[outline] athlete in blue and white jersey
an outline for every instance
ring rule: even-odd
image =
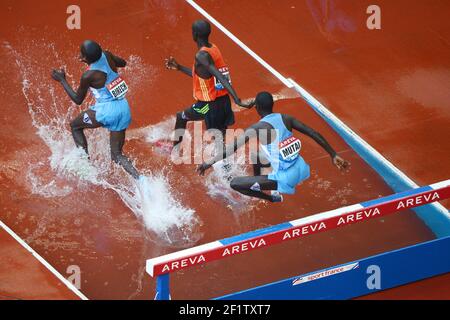
[[[93,41],[87,40],[81,45],[80,52],[80,60],[89,65],[88,69],[82,76],[78,90],[76,91],[70,86],[66,80],[64,70],[53,70],[52,75],[53,79],[60,82],[72,101],[78,105],[82,104],[87,95],[89,88],[96,99],[95,105],[84,111],[75,119],[70,123],[72,133],[76,146],[83,148],[88,154],[88,145],[83,130],[104,127],[110,131],[110,141],[111,157],[113,161],[119,164],[130,174],[137,180],[140,175],[131,162],[122,152],[125,140],[125,133],[131,121],[131,114],[129,105],[125,96],[128,91],[128,87],[126,83],[119,75],[117,69],[126,66],[126,61],[121,58],[101,49],[100,45]]]
[[[254,197],[274,202],[279,202],[283,200],[281,194],[294,194],[296,186],[310,177],[310,167],[300,155],[301,141],[293,135],[292,130],[298,131],[312,138],[323,148],[328,152],[334,165],[341,170],[348,167],[348,162],[341,158],[320,134],[291,116],[273,112],[273,96],[267,92],[260,92],[256,98],[256,109],[262,119],[257,123],[247,129],[244,134],[237,138],[233,144],[226,147],[223,153],[218,155],[213,159],[200,165],[197,170],[201,175],[215,163],[231,155],[252,137],[256,137],[259,141],[264,154],[258,154],[258,159],[254,165],[254,176],[233,178],[230,184],[233,189],[245,195]],[[261,175],[261,167],[272,167],[272,172],[268,175]],[[271,194],[263,192],[272,190]]]

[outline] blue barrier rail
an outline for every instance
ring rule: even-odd
[[[443,200],[450,197],[450,179],[430,185],[417,188],[382,198],[349,206],[291,221],[277,225],[209,243],[147,260],[146,269],[149,274],[157,277],[157,290],[156,299],[166,300],[170,298],[169,274],[186,268],[229,257],[238,254],[261,248],[321,232],[368,220],[401,211]],[[405,281],[412,282],[428,275],[432,275],[428,269],[423,270],[416,270],[416,274],[410,274],[406,272],[407,276],[406,281],[402,276],[398,277],[398,283],[389,283],[386,287],[400,285]],[[335,270],[340,270],[344,266],[337,266],[330,270],[320,271],[327,273],[340,274]],[[285,287],[285,281],[267,285],[274,288]],[[448,253],[449,245],[441,253],[447,260],[450,256]],[[385,253],[386,257],[396,258],[395,252],[400,250]],[[266,293],[264,286],[255,291]],[[317,296],[312,290],[312,295],[307,297],[311,299]],[[403,264],[409,261],[403,256],[404,262],[395,261]],[[433,275],[441,273],[437,267]],[[448,272],[447,266],[444,262],[443,268]],[[335,298],[345,298],[344,294]],[[232,296],[237,299],[240,296]],[[360,262],[364,263],[365,259]]]
[[[292,300],[309,299],[349,299],[377,292],[450,272],[450,237],[446,237],[366,258],[330,268],[295,277],[217,298],[219,300],[245,300],[268,299]]]

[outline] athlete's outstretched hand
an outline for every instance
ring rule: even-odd
[[[59,70],[55,70],[54,68],[51,75],[54,80],[60,82],[64,81],[66,78],[64,69]]]
[[[197,171],[199,174],[199,175],[203,176],[205,174],[206,170],[207,170],[212,167],[212,165],[207,163],[203,163],[197,167]]]
[[[169,58],[165,59],[165,67],[170,70],[179,70],[179,65],[175,59],[174,57],[170,56]]]
[[[347,169],[350,165],[351,164],[339,156],[337,155],[332,159],[333,163],[338,169],[342,170]]]
[[[241,107],[249,109],[255,106],[255,99],[248,99],[250,100],[243,101],[239,100],[237,101],[237,105],[239,105]]]
[[[242,101],[239,98],[235,101],[238,106],[249,109],[253,107],[255,104],[255,103],[254,99],[246,100],[247,101]]]

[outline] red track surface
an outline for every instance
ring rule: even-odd
[[[450,297],[450,274],[440,276],[402,286],[388,290],[358,298],[357,300],[426,300],[443,299],[448,300]]]
[[[449,78],[449,29],[445,13],[450,9],[447,1],[415,1],[379,1],[383,11],[383,31],[368,31],[365,27],[365,12],[368,2],[334,1],[326,15],[313,17],[319,1],[237,1],[221,2],[201,1],[202,6],[278,70],[301,84],[365,139],[420,185],[435,182],[448,177],[449,140],[444,138],[448,133],[450,102],[445,83]],[[2,89],[0,157],[0,218],[63,274],[69,264],[78,264],[82,271],[82,292],[90,298],[153,298],[153,281],[144,273],[145,259],[177,250],[156,242],[114,192],[95,187],[80,189],[63,198],[44,198],[30,193],[26,173],[29,162],[47,158],[50,153],[32,125],[14,57],[3,46],[0,55],[4,63],[0,74],[5,80]],[[32,41],[52,43],[77,82],[82,68],[75,59],[79,43],[86,38],[95,38],[104,46],[125,57],[133,54],[142,57],[143,64],[152,68],[151,79],[143,79],[130,96],[134,120],[132,129],[155,124],[192,103],[191,84],[183,75],[165,71],[162,62],[170,54],[186,65],[191,63],[195,49],[190,33],[190,24],[201,16],[186,3],[177,0],[110,2],[79,1],[82,11],[82,31],[68,31],[65,27],[67,1],[43,2],[37,7],[30,1],[2,1],[0,17],[5,23],[0,32],[0,39],[19,52]],[[392,193],[378,175],[366,164],[301,99],[277,102],[277,110],[294,115],[323,134],[338,151],[353,164],[349,174],[341,174],[334,169],[322,150],[305,137],[303,155],[313,169],[312,177],[281,205],[259,205],[257,209],[242,215],[234,215],[219,201],[207,197],[202,179],[194,174],[194,166],[169,166],[169,179],[185,205],[194,209],[202,221],[202,238],[198,244]],[[173,298],[209,298],[348,261],[432,239],[433,235],[411,211],[402,213],[229,259],[173,275]],[[284,87],[270,74],[214,27],[212,39],[221,49],[230,66],[235,86],[242,97],[250,97],[260,90],[278,91]],[[137,162],[138,167],[161,171],[166,161],[152,152],[143,142],[131,141],[125,149]],[[245,127],[257,120],[255,111],[237,112],[237,128]],[[351,33],[340,28],[327,29],[326,23],[338,17],[355,26]],[[46,52],[28,51],[30,61],[39,65]],[[58,87],[54,93],[62,97],[66,94]],[[49,70],[60,65],[56,62],[45,66]],[[412,25],[410,19],[426,12]]]
[[[1,259],[0,268],[0,300],[7,299],[80,299],[76,295],[65,286],[26,250],[18,244],[16,240],[9,235],[2,229],[0,229],[0,255]]]

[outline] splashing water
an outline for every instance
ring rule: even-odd
[[[44,177],[47,173],[45,169],[47,164],[43,162],[39,162],[39,163],[31,165],[27,173],[27,180],[30,184],[29,186],[31,190],[32,194],[36,194],[45,198],[64,197],[70,194],[74,190],[69,186],[64,184],[58,183],[58,181],[52,177]]]
[[[253,206],[257,201],[232,190],[230,187],[230,182],[233,177],[249,175],[245,169],[245,155],[241,154],[232,161],[227,160],[216,163],[213,167],[211,171],[203,181],[207,190],[207,194],[212,198],[224,201],[227,207],[235,213],[246,212],[250,211]],[[171,117],[156,124],[142,128],[131,130],[128,139],[139,139],[145,141],[151,145],[160,140],[170,140],[173,130],[175,122],[175,118]],[[192,154],[204,152],[206,154],[214,152],[214,142],[204,142],[200,145],[194,145],[192,148],[193,137],[187,129],[183,139],[183,149],[190,148],[194,149]],[[177,157],[176,153],[173,153],[169,156],[173,159]]]
[[[182,207],[179,202],[173,200],[173,197],[164,197],[161,195],[170,195],[171,193],[170,187],[166,179],[162,174],[149,177],[144,177],[138,181],[137,187],[139,200],[137,204],[140,206],[133,211],[142,212],[144,221],[147,224],[151,224],[154,230],[160,234],[164,233],[168,238],[170,233],[177,232],[176,228],[171,227],[167,228],[167,226],[188,226],[191,222],[191,218],[194,213],[194,210],[187,210]],[[180,240],[190,240],[188,239],[177,239]],[[144,214],[148,212],[150,214]]]
[[[225,160],[220,161],[215,164],[211,173],[206,178],[205,183],[208,189],[208,193],[211,197],[224,200],[227,205],[227,208],[237,213],[248,212],[257,204],[257,200],[243,195],[231,189],[230,182],[233,177],[243,176],[247,176],[248,174],[245,169],[244,162],[244,156],[239,156],[237,160],[232,162]]]
[[[31,192],[47,198],[66,196],[75,188],[85,185],[94,185],[115,191],[127,207],[142,220],[148,230],[156,234],[158,238],[171,245],[178,246],[188,246],[198,241],[201,235],[195,232],[199,222],[194,210],[184,207],[177,201],[166,177],[161,173],[148,174],[137,182],[121,168],[111,162],[108,131],[103,129],[89,130],[87,134],[91,160],[81,149],[76,148],[69,130],[68,123],[80,110],[65,97],[59,97],[55,92],[56,84],[48,78],[49,69],[58,64],[67,69],[56,49],[54,44],[43,41],[33,41],[26,47],[14,48],[6,42],[3,46],[15,61],[22,78],[22,90],[27,102],[30,116],[38,135],[50,150],[50,155],[47,160],[42,160],[43,154],[36,155],[39,161],[28,164],[27,180],[30,185]],[[124,71],[125,76],[129,74],[130,87],[137,87],[140,81],[149,81],[152,77],[152,69],[144,64],[138,56],[131,56],[127,67]],[[37,61],[31,58],[33,52],[48,52]],[[48,174],[46,168],[50,168],[53,174]],[[94,100],[90,97],[88,101],[92,105]],[[68,61],[74,57],[66,57]],[[72,87],[77,85],[72,82]]]

